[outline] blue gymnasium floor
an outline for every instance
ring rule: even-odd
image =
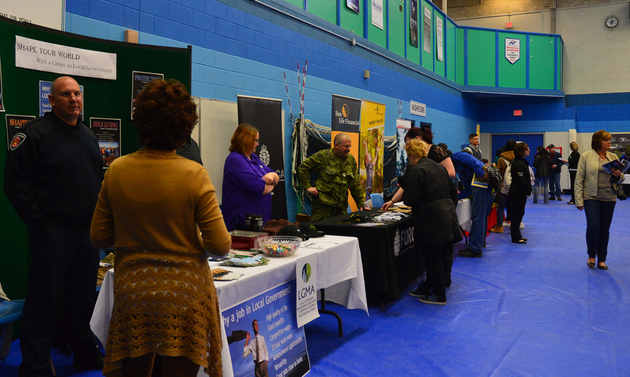
[[[528,202],[524,219],[526,226],[522,235],[530,240],[527,245],[511,244],[509,234],[490,234],[482,259],[455,257],[452,286],[447,292],[448,302],[446,306],[426,305],[407,295],[414,285],[406,288],[405,296],[382,307],[371,306],[369,318],[364,312],[330,304],[326,307],[335,310],[342,316],[344,323],[344,338],[338,338],[336,321],[326,314],[306,326],[307,342],[312,365],[311,376],[630,376],[630,233],[627,225],[630,219],[630,201],[617,202],[609,246],[608,271],[589,269],[586,265],[584,213],[566,204],[568,197],[564,196],[562,202],[554,201],[548,204]],[[19,341],[14,341],[10,355],[6,362],[0,362],[0,377],[17,377],[17,366],[20,362]],[[99,371],[79,373],[71,367],[71,358],[53,354],[59,376],[101,376]],[[463,249],[464,243],[456,244],[455,250]]]

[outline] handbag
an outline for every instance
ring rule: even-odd
[[[614,190],[616,194],[618,199],[621,201],[626,200],[627,198],[626,192],[621,188],[619,186],[617,183],[611,182]]]

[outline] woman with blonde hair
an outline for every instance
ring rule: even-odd
[[[255,152],[260,140],[259,131],[252,125],[244,123],[237,127],[232,137],[229,149],[230,153],[225,161],[224,168],[222,191],[222,210],[228,231],[236,229],[247,229],[245,222],[247,213],[262,216],[263,224],[271,219],[271,193],[279,181],[279,176],[261,160]]]
[[[231,238],[224,224],[213,185],[205,168],[197,163],[177,155],[175,151],[187,141],[197,120],[196,105],[184,86],[176,81],[152,80],[138,96],[133,120],[143,146],[138,152],[115,159],[105,175],[91,225],[90,237],[93,245],[99,249],[115,248],[114,301],[108,336],[103,374],[109,376],[150,377],[156,353],[163,356],[162,376],[196,376],[201,365],[210,376],[222,376],[220,314],[218,301],[206,254],[225,255],[231,248]]]
[[[425,142],[417,139],[412,139],[405,146],[409,162],[409,166],[404,176],[400,178],[400,186],[404,189],[403,198],[405,204],[412,207],[412,212],[414,220],[414,233],[415,245],[421,248],[422,254],[426,262],[427,278],[427,286],[420,286],[415,292],[420,302],[429,304],[446,305],[444,269],[442,263],[441,252],[445,246],[462,239],[457,217],[455,206],[450,195],[449,175],[445,167],[426,157],[429,149]]]
[[[583,153],[579,161],[575,182],[575,205],[580,211],[584,210],[587,222],[586,237],[588,258],[587,262],[588,268],[593,268],[597,259],[597,268],[604,270],[608,269],[606,263],[609,238],[609,232],[617,199],[614,186],[626,179],[619,170],[614,169],[610,175],[602,166],[610,162],[618,159],[617,154],[610,152],[612,135],[603,129],[593,134],[591,144],[592,150]]]

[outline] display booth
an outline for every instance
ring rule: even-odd
[[[4,166],[7,153],[9,133],[16,130],[7,126],[7,119],[22,119],[26,117],[38,117],[48,104],[47,94],[50,89],[48,84],[58,77],[66,75],[73,76],[82,87],[84,100],[83,117],[85,123],[90,127],[90,121],[97,118],[109,120],[118,125],[119,135],[117,155],[129,154],[137,150],[140,146],[132,120],[132,101],[144,79],[156,75],[181,81],[190,91],[191,77],[191,48],[177,48],[142,45],[96,39],[58,31],[27,23],[19,23],[0,17],[0,77],[0,124],[5,133],[0,150],[0,186],[3,186]],[[12,299],[25,298],[29,262],[28,241],[28,230],[15,212],[2,191],[0,191],[0,238],[2,242],[0,257],[0,277],[7,295]],[[68,60],[78,61],[88,55],[103,56],[114,59],[107,78],[95,78],[97,69],[81,63],[74,64],[83,67],[85,74],[77,75]],[[35,68],[22,68],[31,63]],[[93,66],[103,63],[97,60]]]

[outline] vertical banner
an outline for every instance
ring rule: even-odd
[[[120,129],[121,121],[120,119],[100,118],[94,118],[90,118],[90,127],[97,139],[103,160],[103,168],[107,170],[113,161],[120,156],[121,144],[121,136]]]
[[[505,57],[511,64],[515,64],[520,58],[520,39],[516,38],[505,38]]]
[[[369,200],[371,193],[383,193],[383,158],[385,113],[386,105],[366,100],[362,100],[361,109],[361,123],[359,161],[359,175],[361,182],[366,194],[365,201]]]
[[[410,44],[414,46],[414,47],[418,47],[418,25],[417,23],[418,15],[417,11],[418,7],[418,0],[410,0],[410,18],[409,22]]]
[[[404,149],[405,144],[405,136],[408,130],[413,127],[412,121],[404,119],[396,119],[396,140],[397,144],[396,155],[396,176],[398,177],[403,176],[407,165],[407,155]]]
[[[137,71],[132,71],[132,87],[131,110],[131,117],[132,121],[135,108],[135,101],[141,92],[149,82],[155,79],[164,79],[164,74],[143,72]],[[187,89],[190,90],[190,88]]]
[[[359,136],[361,120],[361,101],[357,99],[335,95],[333,94],[332,99],[331,146],[334,146],[334,139],[337,134],[341,132],[346,133],[351,139],[351,154],[356,158],[358,164],[359,148]],[[356,204],[350,194],[348,197],[349,204],[353,212],[357,210]]]
[[[350,9],[357,13],[361,13],[360,12],[359,0],[346,0],[346,6]]]
[[[24,140],[25,136],[15,137],[26,124],[30,121],[36,118],[34,116],[20,115],[12,115],[6,114],[6,122],[7,144],[7,149],[14,149],[18,146],[20,142]],[[15,139],[15,146],[13,143]]]
[[[436,17],[436,56],[437,60],[443,62],[443,21],[441,17]]]
[[[432,10],[429,6],[424,6],[423,28],[424,32],[423,37],[423,43],[424,51],[430,54],[432,45],[431,44],[431,39],[432,27],[431,22],[432,14]]]
[[[298,377],[303,376],[310,371],[310,363],[307,351],[305,335],[303,328],[297,326],[295,314],[296,301],[296,281],[292,280],[222,312],[222,317],[227,337],[235,377],[250,377],[255,375],[282,376]]]
[[[384,17],[383,16],[383,0],[372,0],[372,24],[382,30],[383,30],[384,26],[383,21]]]
[[[238,124],[247,123],[257,128],[260,134],[260,149],[257,153],[263,163],[276,172],[279,177],[279,181],[272,193],[272,208],[271,219],[288,219],[286,199],[282,121],[282,100],[253,97],[243,96],[237,96],[238,118]]]
[[[342,132],[348,134],[352,141],[351,154],[357,158],[358,158],[359,146],[358,147],[361,118],[361,101],[357,99],[335,95],[333,93],[332,100],[332,111],[331,134],[331,146],[333,146],[334,139],[337,134]]]
[[[319,313],[317,303],[317,254],[313,253],[299,258],[296,263],[296,283],[297,287],[296,291],[297,303],[296,308],[297,326],[302,327],[309,322],[319,317]]]

